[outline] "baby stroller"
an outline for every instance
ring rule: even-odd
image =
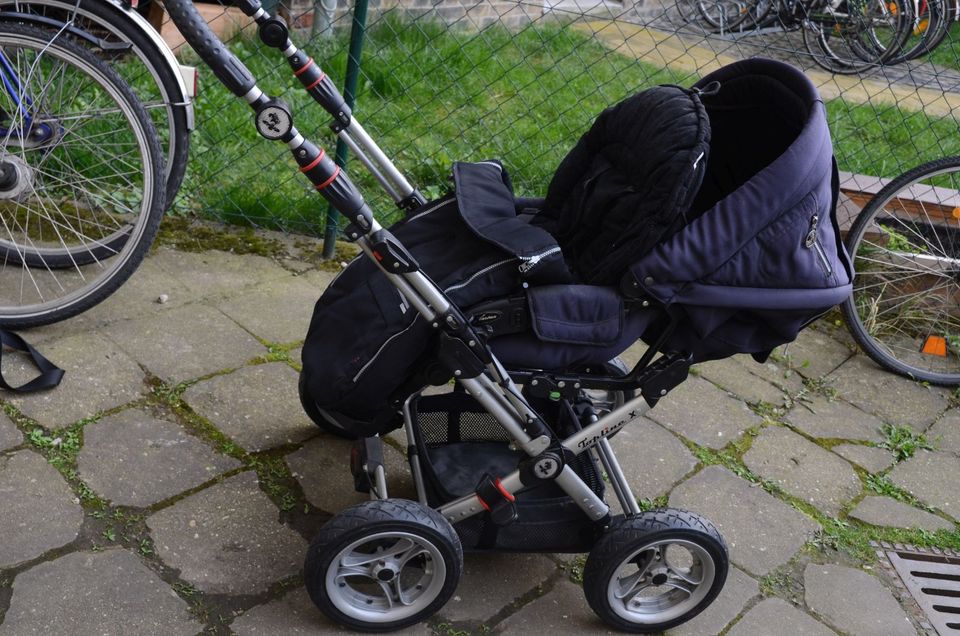
[[[605,111],[560,166],[544,199],[517,199],[503,167],[495,160],[454,166],[455,194],[427,204],[360,127],[330,81],[288,37],[286,26],[251,0],[236,3],[259,23],[262,41],[283,51],[305,88],[335,119],[333,127],[408,214],[388,231],[380,226],[345,174],[294,128],[288,107],[263,95],[248,72],[207,29],[188,0],[167,0],[165,5],[186,39],[232,91],[252,104],[261,135],[288,143],[301,170],[350,222],[346,232],[363,250],[319,299],[304,347],[300,400],[315,423],[333,434],[356,439],[350,462],[358,490],[371,492],[371,500],[343,511],[326,524],[311,544],[303,572],[310,597],[327,616],[348,627],[370,631],[395,630],[431,617],[452,596],[461,572],[463,551],[588,552],[583,587],[590,606],[610,625],[626,631],[657,632],[688,620],[706,608],[722,590],[728,568],[727,549],[714,525],[693,513],[670,509],[641,512],[608,441],[685,379],[691,364],[747,351],[761,359],[850,292],[851,271],[834,217],[838,185],[822,103],[808,79],[789,66],[763,59],[737,63],[704,77],[693,89],[658,86]],[[418,501],[388,498],[380,435],[403,426]],[[650,345],[638,364],[629,371],[615,357],[640,338]],[[615,515],[604,501],[605,475],[624,514]],[[426,395],[429,386],[451,386],[447,393]]]

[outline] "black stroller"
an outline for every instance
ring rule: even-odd
[[[693,513],[671,509],[641,512],[608,441],[685,379],[691,364],[747,351],[761,359],[850,293],[851,270],[834,217],[839,184],[822,103],[810,81],[790,66],[762,59],[737,63],[704,77],[692,90],[669,86],[647,90],[604,112],[560,166],[544,200],[516,199],[504,168],[494,160],[454,166],[456,195],[426,203],[357,123],[330,81],[255,0],[236,3],[259,23],[263,41],[283,51],[300,82],[334,118],[333,127],[408,215],[389,230],[382,229],[345,174],[294,128],[288,107],[263,95],[248,72],[207,29],[188,0],[167,0],[165,5],[184,36],[231,90],[251,103],[261,135],[288,143],[301,170],[350,222],[346,232],[363,250],[319,299],[304,347],[300,397],[309,416],[328,432],[357,439],[351,459],[356,486],[372,498],[333,517],[312,542],[303,572],[310,596],[324,613],[343,625],[371,632],[398,629],[430,617],[452,596],[460,576],[463,550],[587,552],[583,591],[600,618],[622,630],[654,633],[682,623],[705,609],[722,589],[728,569],[727,549],[714,525]],[[408,454],[419,501],[388,499],[380,435],[403,426],[409,443]],[[615,357],[640,338],[650,345],[634,369],[626,370]],[[625,515],[613,515],[604,500],[605,475]],[[424,387],[450,384],[452,392],[424,396]]]

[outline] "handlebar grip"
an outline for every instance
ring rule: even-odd
[[[185,39],[217,77],[231,92],[240,97],[245,96],[257,83],[245,65],[234,56],[208,26],[193,4],[193,0],[165,0],[164,5],[173,22]]]

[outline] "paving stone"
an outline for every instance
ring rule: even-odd
[[[64,545],[76,539],[83,520],[83,512],[78,500],[58,472],[41,457],[31,451],[21,451],[0,459],[0,535],[3,539],[0,543],[0,567],[11,566],[38,557],[47,551]]]
[[[357,633],[330,622],[312,602],[304,588],[299,587],[280,598],[252,608],[236,619],[230,626],[231,632],[239,636],[317,636],[329,634],[338,634]],[[431,636],[435,633],[424,622],[406,629],[390,633],[402,636]]]
[[[210,420],[221,431],[248,450],[258,451],[285,444],[300,442],[316,434],[319,429],[309,419],[301,407],[297,391],[298,373],[283,361],[247,367],[197,383],[184,392],[183,398],[196,412]]]
[[[869,496],[862,500],[850,514],[850,516],[870,524],[878,526],[889,526],[903,528],[919,528],[933,532],[942,529],[951,530],[955,528],[953,524],[933,514],[887,497],[875,496]]]
[[[879,442],[883,437],[880,430],[883,424],[882,420],[839,399],[830,400],[822,396],[811,396],[809,400],[796,404],[785,417],[786,421],[811,437],[826,439],[847,439]]]
[[[960,454],[960,410],[955,409],[951,409],[927,431],[926,437],[937,450],[956,454]]]
[[[113,343],[98,333],[87,333],[44,344],[42,353],[65,371],[62,382],[55,390],[7,397],[5,399],[27,416],[50,428],[58,428],[137,399],[145,392],[144,375],[138,364]],[[19,384],[37,373],[23,358],[18,358],[18,364],[4,369],[11,384]]]
[[[750,403],[763,402],[775,405],[782,405],[785,399],[784,391],[780,387],[788,386],[780,371],[773,373],[764,365],[758,363],[748,356],[738,355],[726,359],[707,362],[696,366],[701,376]],[[772,376],[774,382],[760,376]],[[777,365],[771,365],[775,370]]]
[[[860,466],[871,473],[880,473],[893,465],[895,458],[893,454],[888,450],[856,444],[841,444],[836,446],[832,447],[832,451]]]
[[[23,436],[10,419],[5,415],[0,412],[0,451],[8,449],[17,446],[23,442]]]
[[[756,576],[762,576],[789,560],[814,533],[819,526],[811,519],[757,487],[719,466],[709,466],[673,490],[670,497],[670,505],[693,511],[711,520],[721,531],[735,564]]]
[[[322,435],[304,444],[302,448],[288,455],[286,459],[291,471],[300,484],[308,501],[318,508],[330,513],[336,513],[352,505],[370,499],[367,494],[356,492],[349,466],[351,441],[329,435]],[[406,457],[388,444],[384,444],[386,478],[390,497],[417,499]]]
[[[863,410],[874,414],[889,423],[909,426],[918,432],[925,430],[948,406],[949,390],[941,387],[925,386],[885,371],[863,355],[856,355],[845,362],[827,377],[831,385],[839,392],[840,396]]]
[[[765,430],[755,439],[751,448],[743,457],[745,463],[753,472],[772,481],[789,493],[834,516],[838,515],[843,504],[859,494],[862,488],[861,481],[849,464],[826,450],[784,427],[772,427]]]
[[[498,625],[504,636],[524,636],[532,634],[548,634],[552,636],[592,634],[610,634],[619,633],[607,627],[590,608],[584,596],[582,588],[562,578],[555,585],[552,590],[526,605]]]
[[[159,577],[144,566],[135,556],[123,549],[111,549],[101,552],[78,552],[38,565],[15,577],[11,601],[0,634],[14,636],[60,634],[136,634],[140,636],[192,635],[202,631],[203,625],[192,619],[189,606],[174,593]]]
[[[214,298],[240,294],[250,288],[265,282],[291,276],[271,259],[254,255],[238,255],[216,250],[211,250],[204,252],[184,252],[160,246],[153,256],[154,262],[165,272],[175,278],[197,297]]]
[[[863,571],[839,565],[808,564],[804,572],[805,601],[809,608],[832,625],[850,636],[916,636],[917,632],[900,605],[878,579]]]
[[[807,614],[779,598],[770,598],[760,602],[739,620],[727,634],[727,636],[752,636],[789,634],[793,636],[829,636],[836,635],[833,631]]]
[[[512,602],[538,586],[557,570],[557,564],[541,554],[466,554],[464,558],[464,572],[454,596],[445,605],[440,612],[445,619],[456,621],[486,621]]]
[[[645,418],[640,418],[620,431],[611,441],[612,446],[634,494],[638,499],[647,498],[652,499],[665,493],[696,466],[697,461],[684,444],[668,431],[659,425]]]
[[[702,378],[692,377],[674,390],[653,409],[649,413],[648,417],[699,444],[716,449],[721,448],[738,437],[745,429],[761,423],[762,419],[748,408],[745,403],[732,397]]]
[[[278,521],[279,511],[264,493],[258,489],[256,475],[248,472],[231,477],[218,484],[187,497],[147,518],[158,556],[167,565],[180,571],[182,578],[204,592],[234,594],[256,594],[266,591],[272,583],[300,571],[307,544],[300,535]]]
[[[106,299],[83,314],[86,317],[102,324],[109,324],[124,320],[142,316],[160,314],[190,302],[197,297],[181,282],[161,269],[152,258],[147,258],[121,287]],[[157,302],[162,294],[165,298],[164,302]]]
[[[252,333],[269,342],[286,343],[301,341],[305,338],[315,303],[326,285],[317,284],[322,278],[303,276],[282,278],[265,283],[252,292],[223,300],[217,304],[218,308]]]
[[[701,636],[707,634],[718,634],[741,612],[748,601],[759,593],[759,587],[756,581],[733,566],[729,571],[726,582],[718,597],[706,610],[688,622],[666,632],[670,636]]]
[[[111,326],[107,332],[110,338],[157,376],[168,382],[175,383],[203,376],[221,370],[240,366],[250,359],[266,353],[266,349],[253,337],[222,313],[213,308],[202,305],[189,305],[155,316],[127,321]]]
[[[801,332],[795,341],[777,349],[777,353],[788,358],[792,368],[802,375],[809,378],[818,378],[830,373],[852,356],[853,352],[844,344],[818,329],[810,328]]]
[[[84,445],[78,456],[78,466],[81,477],[93,490],[115,504],[142,507],[151,505],[208,481],[226,471],[241,466],[240,462],[232,458],[216,453],[198,439],[187,434],[176,424],[156,417],[150,413],[139,409],[130,409],[103,419],[84,428]]]
[[[894,484],[903,488],[927,504],[940,509],[955,519],[960,519],[960,489],[956,488],[960,480],[960,458],[948,453],[932,452],[921,450],[913,457],[897,465],[888,475]]]

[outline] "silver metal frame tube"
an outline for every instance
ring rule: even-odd
[[[374,162],[391,182],[395,184],[397,192],[401,195],[398,201],[411,195],[415,190],[404,176],[374,141],[357,120],[352,118],[349,126],[339,133],[342,138],[344,132],[349,131],[349,135],[353,137],[356,143],[363,147],[369,154]]]
[[[408,461],[410,465],[418,500],[423,505],[428,505],[422,471],[419,460],[419,447],[416,454],[410,454],[408,451]],[[402,412],[404,420],[404,429],[407,437],[408,447],[416,447],[411,408],[411,402],[420,398],[421,393],[417,392],[408,397],[403,403]]]
[[[391,182],[383,175],[375,164],[369,158],[363,148],[355,142],[345,129],[339,135],[349,148],[357,157],[365,167],[395,202],[400,202],[404,197],[399,194]]]
[[[608,438],[601,438],[594,449],[603,465],[623,510],[629,514],[640,514],[640,508],[611,446]]]

